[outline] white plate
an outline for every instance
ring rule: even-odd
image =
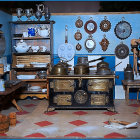
[[[35,79],[36,75],[17,75],[17,79]]]

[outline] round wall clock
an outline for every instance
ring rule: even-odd
[[[86,39],[85,43],[85,47],[87,51],[91,53],[95,48],[96,47],[96,43],[94,39],[93,39],[91,35],[89,35],[88,39]]]
[[[80,30],[77,30],[77,31],[74,36],[77,41],[78,39],[78,41],[82,39],[82,33],[81,35]]]
[[[91,20],[93,19],[91,17],[90,20],[87,21],[84,26],[85,31],[89,34],[91,34],[95,33],[97,29],[97,25],[95,21]]]
[[[128,46],[122,43],[120,44],[115,48],[115,52],[116,56],[120,59],[125,59],[129,54],[129,50]]]
[[[81,17],[78,17],[77,22],[76,20],[75,25],[77,28],[81,28],[83,25],[83,20],[82,22]]]
[[[127,38],[131,35],[132,31],[132,29],[130,23],[129,23],[126,21],[123,20],[119,22],[118,23],[115,27],[114,31],[116,36],[120,39],[123,40]]]
[[[106,16],[105,15],[104,20],[101,21],[100,26],[101,31],[106,32],[107,32],[111,29],[111,25],[110,21],[108,21]]]
[[[76,45],[76,50],[79,51],[83,48],[82,47],[79,43]]]

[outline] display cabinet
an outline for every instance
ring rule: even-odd
[[[21,91],[21,93],[20,98],[23,99],[29,96],[30,97],[44,98],[48,98],[48,88],[47,75],[48,67],[52,64],[53,52],[53,24],[56,22],[52,21],[47,22],[45,21],[18,21],[16,22],[10,22],[11,26],[12,50],[12,70],[11,79],[13,80],[17,80],[19,79],[23,81],[26,81],[27,85],[27,87]]]

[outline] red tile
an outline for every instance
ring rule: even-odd
[[[82,111],[76,111],[78,112],[73,112],[73,114],[80,115],[84,115],[89,113]]]
[[[23,137],[46,137],[46,136],[40,133],[35,133],[31,134]]]
[[[89,123],[81,120],[76,120],[68,123],[78,126],[83,125],[87,123]]]
[[[54,115],[59,113],[57,112],[54,111],[45,113],[43,114],[47,115]]]
[[[6,136],[8,135],[4,133],[0,133],[0,136]]]
[[[37,105],[33,104],[28,104],[26,105],[22,105],[26,107],[32,107]]]
[[[26,111],[21,111],[23,112],[16,112],[16,115],[24,115],[30,113]]]
[[[84,134],[76,132],[75,132],[68,134],[63,137],[80,137],[85,138],[86,136]]]
[[[41,127],[47,126],[50,125],[54,124],[48,121],[43,121],[39,122],[35,123],[35,124],[40,126]]]
[[[108,111],[107,112],[103,112],[103,114],[112,116],[113,115],[119,114],[114,112]]]
[[[106,122],[102,122],[108,125],[109,123],[109,121],[104,121]]]
[[[103,137],[106,138],[124,138],[128,136],[124,135],[118,133],[114,132],[109,134],[108,134]]]

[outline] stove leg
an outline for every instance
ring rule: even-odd
[[[43,112],[46,113],[54,111],[56,109],[54,107],[48,106],[46,111]]]
[[[112,112],[116,112],[117,113],[115,110],[115,107],[108,107],[107,110]]]

